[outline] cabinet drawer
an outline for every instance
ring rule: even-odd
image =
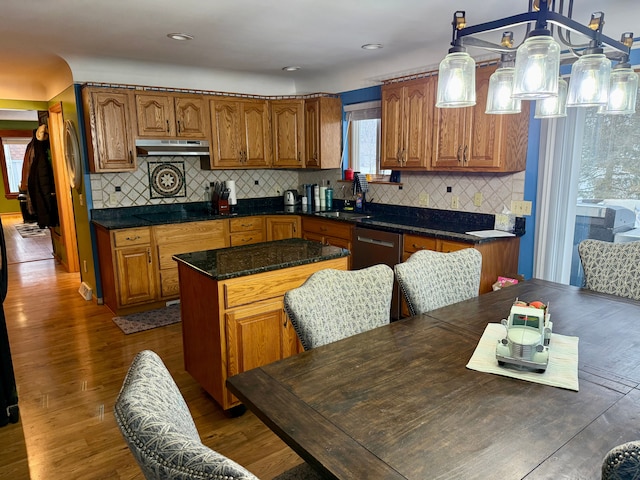
[[[160,269],[177,268],[176,262],[172,259],[172,255],[222,248],[226,246],[224,239],[219,239],[215,237],[209,238],[197,238],[187,241],[172,243],[158,245],[157,247]]]
[[[175,224],[154,226],[154,233],[157,245],[172,243],[189,242],[198,237],[210,239],[219,238],[223,243],[226,236],[227,220],[210,220],[212,221],[190,222]]]
[[[467,248],[474,248],[474,245],[469,243],[458,242],[447,240],[441,240],[440,247],[439,251],[447,253]]]
[[[114,246],[119,247],[137,245],[149,244],[151,237],[149,227],[141,228],[119,230],[115,230],[113,233]]]
[[[261,230],[252,231],[236,233],[231,234],[230,238],[231,247],[236,246],[252,244],[262,242],[264,241],[264,232]]]
[[[263,217],[243,217],[239,218],[230,219],[230,232],[241,232],[255,230],[263,230]]]
[[[353,225],[349,223],[345,222],[320,219],[304,217],[302,223],[303,227],[303,231],[317,233],[326,236],[336,237],[351,240]]]
[[[413,253],[419,250],[437,250],[437,242],[436,238],[432,237],[425,237],[405,234],[404,237],[404,253]]]

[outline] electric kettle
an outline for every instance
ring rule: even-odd
[[[297,191],[295,190],[286,190],[284,193],[284,205],[288,206],[292,206],[296,204],[297,196]]]

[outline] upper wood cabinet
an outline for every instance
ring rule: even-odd
[[[209,110],[211,117],[212,139],[210,168],[257,168],[266,167],[271,164],[271,155],[269,123],[269,109],[267,100],[253,99],[241,99],[230,97],[220,97],[210,100]]]
[[[331,97],[319,97],[305,100],[305,160],[307,168],[337,169],[341,167],[341,141],[342,107],[340,99]]]
[[[152,93],[136,93],[135,97],[138,128],[137,132],[139,137],[169,138],[186,138],[207,139],[209,135],[209,127],[207,109],[207,105],[202,95],[173,94],[169,93],[156,92]]]
[[[528,138],[529,102],[522,101],[522,113],[499,115],[484,113],[486,106],[490,76],[495,71],[495,67],[481,67],[476,70],[476,106],[464,108],[435,108],[435,119],[433,156],[431,166],[433,170],[460,171],[473,171],[514,172],[524,170],[526,165],[526,154]]]
[[[430,165],[432,149],[431,142],[432,134],[433,114],[437,77],[428,77],[400,83],[385,85],[382,88],[381,115],[382,130],[381,147],[381,168],[386,169],[427,169]]]
[[[82,90],[82,97],[88,146],[89,164],[90,171],[94,173],[131,171],[136,170],[134,133],[135,129],[134,116],[132,105],[132,95],[130,91],[123,89],[113,89],[85,87]]]
[[[303,156],[305,155],[304,138],[304,100],[300,99],[288,99],[284,100],[270,100],[273,157],[272,166],[286,168],[304,168],[305,164]]]

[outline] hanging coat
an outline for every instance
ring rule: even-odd
[[[59,225],[59,221],[53,171],[49,155],[49,143],[48,139],[41,141],[36,138],[34,142],[34,154],[33,161],[30,168],[28,180],[28,190],[39,228],[54,227]]]

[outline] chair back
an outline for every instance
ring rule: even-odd
[[[302,286],[286,292],[284,296],[284,307],[305,350],[315,348],[368,330],[389,323],[394,276],[392,270],[389,266],[381,264],[357,270],[347,271],[326,269],[313,273]]]
[[[640,242],[616,243],[588,239],[583,241],[577,246],[585,278],[584,286],[590,290],[640,300]]]
[[[411,255],[405,262],[398,264],[394,267],[396,276],[411,314],[415,315],[423,313],[477,296],[479,292],[482,263],[482,256],[480,252],[472,248],[467,248],[449,253],[445,253],[428,250],[420,250]]]
[[[258,480],[255,476],[238,464],[202,444],[191,414],[176,384],[160,358],[156,353],[146,350],[137,354],[129,369],[115,403],[114,412],[118,426],[146,479],[227,479]]]
[[[601,480],[631,480],[640,478],[640,441],[633,441],[616,446],[606,454],[602,464]]]

